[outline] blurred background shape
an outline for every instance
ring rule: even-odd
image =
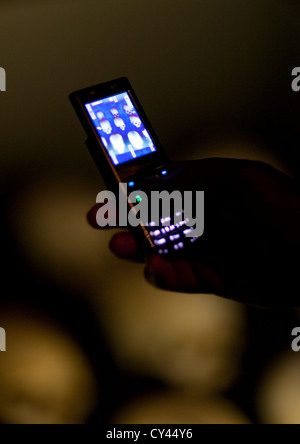
[[[85,424],[95,408],[97,400],[97,382],[92,368],[88,360],[73,339],[55,323],[38,312],[28,312],[23,308],[21,312],[15,309],[7,311],[2,306],[1,317],[9,334],[9,347],[5,355],[1,357],[0,420],[2,424]]]
[[[300,370],[300,360],[297,354],[293,354],[289,350],[277,357],[265,371],[258,387],[257,392],[257,404],[261,418],[263,423],[268,424],[276,424],[295,425],[300,423],[300,404],[299,400],[300,386],[299,374]]]
[[[235,405],[227,400],[223,399],[211,397],[207,399],[196,399],[190,398],[174,393],[164,394],[151,396],[132,403],[119,412],[115,419],[115,423],[128,424],[223,424],[250,424],[249,418]]]

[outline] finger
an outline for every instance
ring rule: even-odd
[[[98,226],[97,221],[96,219],[98,210],[100,207],[100,205],[97,205],[92,208],[91,208],[87,214],[87,218],[88,222],[92,227],[96,229],[100,229],[99,224]]]
[[[222,281],[214,271],[204,265],[198,264],[192,264],[186,261],[168,262],[159,256],[154,256],[149,259],[145,271],[146,278],[152,285],[165,290],[188,293],[201,293],[214,294],[224,296],[224,286]]]
[[[153,285],[161,289],[179,292],[196,293],[198,292],[198,283],[193,272],[186,262],[168,262],[159,256],[154,256],[149,259],[145,271],[145,275],[148,281]]]
[[[125,232],[119,233],[113,236],[110,242],[110,249],[118,258],[130,260],[137,262],[143,261],[143,256],[134,237],[130,233]]]
[[[115,206],[112,202],[110,202],[106,203],[98,204],[91,208],[92,209],[88,212],[87,217],[88,222],[93,228],[98,229],[114,229],[117,227],[118,217],[118,212]],[[98,216],[99,214],[99,210],[104,207],[105,205],[105,220],[108,224],[104,227],[100,225],[99,224]]]

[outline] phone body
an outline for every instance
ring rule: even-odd
[[[109,190],[117,194],[120,184],[126,184],[128,206],[132,208],[137,203],[128,198],[136,189],[137,197],[141,188],[141,184],[144,177],[154,175],[160,175],[165,176],[171,172],[171,164],[156,135],[129,81],[125,76],[114,80],[73,92],[70,96],[71,102],[87,134],[87,146]],[[149,221],[146,225],[142,222],[132,231],[144,250],[146,255],[158,253],[168,258],[175,257],[197,239],[185,236],[192,229],[183,222],[174,225],[172,218],[167,218],[170,223],[166,225],[165,219],[163,225]]]

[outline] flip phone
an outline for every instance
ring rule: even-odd
[[[126,197],[129,208],[134,209],[135,205],[140,203],[141,184],[145,176],[167,176],[171,170],[171,164],[158,139],[128,79],[124,77],[71,93],[69,98],[87,134],[87,146],[109,190],[117,194],[121,184],[126,184]],[[169,258],[175,257],[187,247],[196,241],[197,237],[190,236],[193,229],[183,217],[177,222],[171,217],[166,216],[158,221],[151,220],[146,223],[141,221],[132,231],[147,254],[159,254]],[[136,198],[132,199],[133,192]]]

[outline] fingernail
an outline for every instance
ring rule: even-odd
[[[99,209],[100,207],[101,209],[101,205],[95,205],[87,214],[87,220],[88,222],[93,228],[100,229],[100,228],[97,222],[97,213]]]

